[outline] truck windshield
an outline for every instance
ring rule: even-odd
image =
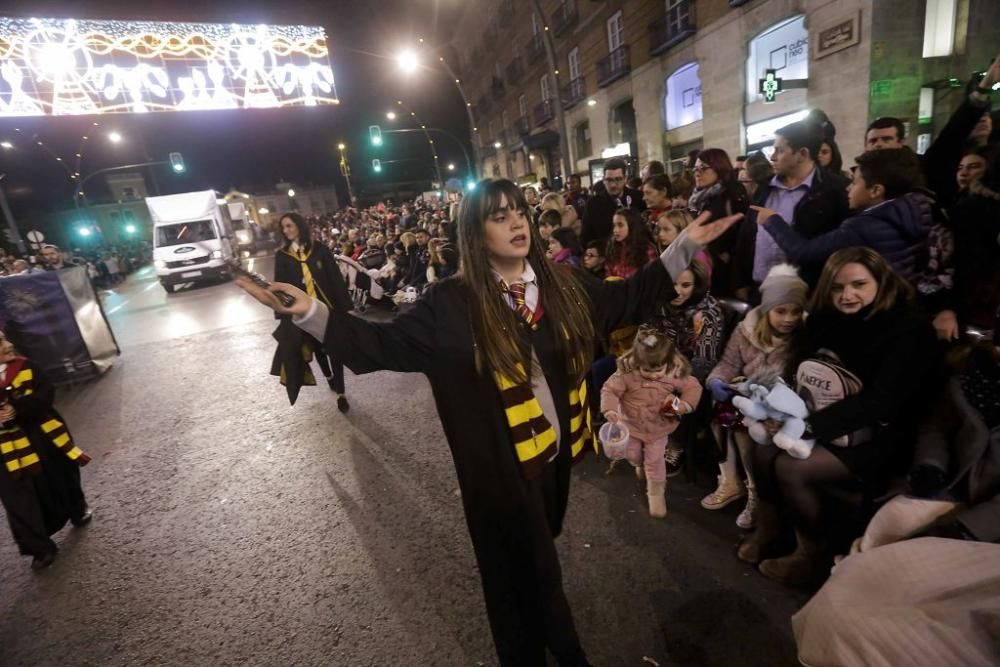
[[[217,235],[211,220],[202,220],[191,222],[160,226],[156,227],[156,247],[172,246],[187,243],[216,239]]]

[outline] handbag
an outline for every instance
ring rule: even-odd
[[[796,391],[806,404],[811,414],[848,397],[859,394],[863,388],[863,384],[859,377],[845,368],[837,355],[830,350],[820,349],[816,356],[799,363],[796,374]],[[827,444],[839,447],[852,447],[870,442],[874,437],[874,430],[869,426],[834,439]]]

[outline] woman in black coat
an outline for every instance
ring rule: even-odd
[[[754,469],[760,500],[757,510],[757,530],[740,545],[739,559],[758,564],[763,575],[790,585],[809,584],[829,572],[831,561],[827,542],[833,517],[822,510],[834,488],[858,491],[870,500],[884,491],[894,472],[904,472],[909,462],[916,422],[913,418],[938,387],[932,375],[937,363],[935,336],[927,317],[912,304],[913,289],[895,273],[881,256],[869,248],[857,247],[836,251],[825,264],[806,322],[804,358],[815,357],[822,351],[837,358],[841,366],[861,380],[861,390],[814,412],[807,419],[807,438],[815,438],[816,445],[807,459],[797,459],[773,445],[757,447],[754,453]],[[782,558],[763,560],[781,532],[779,509],[789,512],[797,539],[796,552]],[[847,447],[829,444],[840,437],[868,430],[869,436]]]
[[[329,307],[349,311],[354,307],[335,257],[324,244],[312,242],[310,228],[302,216],[296,213],[289,213],[280,218],[281,230],[286,242],[281,250],[276,253],[274,281],[291,284],[320,300]],[[342,412],[347,412],[349,405],[345,394],[344,368],[342,363],[325,351],[319,341],[294,327],[287,316],[277,315],[283,322],[279,348],[283,346],[297,351],[305,345],[316,359],[331,390],[337,393],[337,407]],[[281,376],[284,384],[291,369],[281,367],[282,349],[276,356],[272,373]],[[311,375],[306,365],[304,384],[310,384]]]
[[[688,206],[695,217],[707,211],[715,219],[746,212],[749,206],[749,199],[745,189],[738,179],[738,172],[734,169],[727,153],[723,149],[711,148],[700,152],[695,163],[694,171],[695,189],[688,201]],[[712,263],[711,294],[717,298],[733,296],[733,280],[730,268],[738,235],[738,228],[734,227],[720,238],[709,245],[708,250]]]
[[[277,312],[295,316],[296,323],[319,338],[357,374],[383,370],[424,373],[428,377],[456,469],[469,532],[477,559],[493,638],[501,665],[543,666],[548,650],[560,665],[587,665],[562,586],[561,568],[553,539],[560,533],[568,499],[571,463],[592,445],[585,376],[591,362],[594,338],[624,324],[637,323],[641,305],[673,289],[673,275],[680,275],[702,246],[732,226],[740,216],[707,224],[707,215],[655,260],[624,281],[605,282],[548,261],[521,190],[509,180],[483,180],[463,201],[459,218],[462,273],[431,285],[412,307],[388,323],[373,323],[334,308],[328,309],[294,288],[275,284],[271,290],[289,290],[297,301],[286,309],[269,293],[240,278],[239,285]]]
[[[4,506],[12,533],[21,553],[33,557],[32,569],[49,567],[59,550],[50,538],[69,521],[75,526],[85,526],[92,517],[81,486],[80,468],[91,460],[74,443],[65,421],[53,408],[54,388],[29,360],[16,354],[12,345],[4,334],[0,333],[0,448],[0,501]]]

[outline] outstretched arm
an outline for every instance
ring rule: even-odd
[[[373,323],[346,312],[332,311],[323,304],[292,285],[275,283],[268,289],[261,288],[245,278],[237,278],[236,284],[259,301],[281,315],[290,315],[296,325],[322,342],[325,348],[354,372],[359,374],[383,370],[426,373],[431,367],[432,342],[434,338],[434,318],[432,305],[433,289],[417,301],[412,308],[387,323]],[[278,290],[295,298],[293,306],[284,307],[275,295]]]

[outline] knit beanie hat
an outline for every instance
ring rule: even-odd
[[[780,264],[771,268],[760,287],[761,301],[761,310],[764,314],[777,306],[784,304],[794,304],[804,308],[807,300],[808,286],[799,276],[796,268],[788,264]]]

